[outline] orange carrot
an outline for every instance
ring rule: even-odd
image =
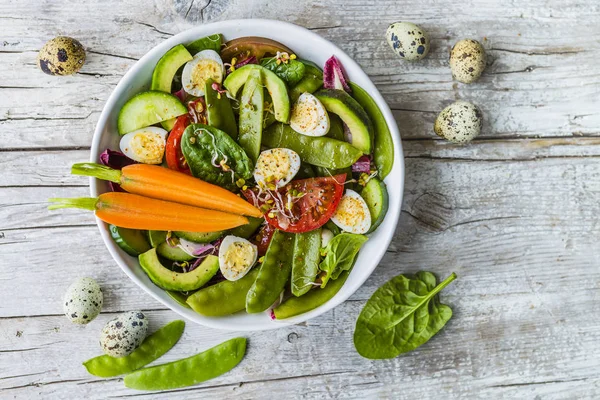
[[[247,224],[248,220],[243,216],[212,210],[204,209],[182,204],[164,201],[127,193],[117,192],[108,192],[101,195],[97,198],[54,198],[49,201],[57,204],[49,205],[48,209],[71,208],[80,208],[95,211],[95,215],[103,221],[124,228],[150,230],[164,230],[202,232],[216,232]]]
[[[180,172],[154,165],[142,164],[134,164],[126,166],[120,171],[96,163],[80,163],[72,165],[72,173],[78,175],[92,176],[100,179],[107,180],[120,184],[125,191],[153,198],[175,202],[199,207],[255,217],[262,217],[261,211],[237,195],[225,189]]]

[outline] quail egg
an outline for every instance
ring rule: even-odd
[[[319,99],[310,93],[306,92],[300,95],[293,108],[290,119],[290,127],[295,131],[303,135],[310,136],[323,136],[327,134],[330,128],[330,121],[327,111]]]
[[[70,75],[75,73],[80,70],[84,63],[86,58],[86,53],[81,43],[75,39],[64,36],[58,36],[46,43],[39,52],[37,60],[40,68],[44,73],[51,75]]]
[[[86,324],[93,320],[100,313],[103,303],[103,295],[102,290],[96,281],[91,278],[78,278],[69,286],[64,296],[63,302],[64,304],[63,309],[65,314],[73,323],[80,324]]]
[[[472,83],[479,79],[486,66],[486,54],[484,48],[478,41],[471,39],[465,39],[457,42],[450,51],[450,66],[453,78],[462,83]]]
[[[388,27],[386,34],[387,41],[394,52],[402,58],[408,61],[415,61],[423,59],[428,53],[430,48],[430,41],[427,32],[420,27],[410,22],[395,22]]]
[[[124,134],[120,141],[120,149],[126,156],[140,163],[153,164],[159,164],[162,162],[166,146],[166,139],[168,132],[162,128],[150,126]]]
[[[146,336],[148,327],[148,321],[145,315],[140,311],[133,311],[124,313],[113,319],[107,322],[101,332],[100,343],[105,354],[114,357],[123,357],[128,355],[134,351],[142,342]]]
[[[256,245],[243,238],[231,235],[227,235],[222,241],[219,250],[219,259],[220,271],[227,280],[232,281],[239,280],[247,274],[256,262],[258,253]]]
[[[335,212],[331,218],[332,222],[344,231],[357,234],[364,234],[371,228],[371,215],[367,205],[363,198],[355,191],[347,189],[340,202]]]
[[[479,108],[473,104],[465,101],[457,101],[444,109],[436,118],[434,126],[434,130],[437,135],[453,143],[461,144],[469,142],[479,134],[482,126],[482,114]]]
[[[263,188],[272,185],[276,187],[282,187],[288,184],[300,170],[301,163],[300,156],[292,150],[285,148],[274,148],[261,152],[257,160],[254,171],[254,177],[258,185]]]

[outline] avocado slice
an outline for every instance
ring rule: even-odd
[[[165,231],[149,230],[147,233],[148,240],[151,246],[155,248],[162,243],[166,241],[167,232]]]
[[[190,53],[183,45],[179,44],[168,51],[161,57],[156,66],[152,75],[151,90],[153,90],[171,93],[172,81],[178,69],[184,64],[193,59],[192,55]]]
[[[342,90],[332,89],[323,89],[315,93],[315,95],[328,111],[339,116],[348,127],[352,135],[351,144],[365,154],[370,154],[371,152],[373,137],[374,136],[372,123],[368,115],[362,106],[346,92]]]
[[[218,257],[210,255],[193,271],[185,273],[180,273],[170,270],[162,265],[159,259],[155,247],[139,256],[139,261],[142,268],[153,282],[162,289],[174,291],[189,291],[198,289],[207,283],[216,273],[219,269],[219,264]]]
[[[262,84],[262,78],[260,70],[255,70],[250,72],[242,93],[240,102],[239,131],[238,143],[244,150],[255,164],[260,153],[261,141],[263,129],[264,91]]]
[[[178,247],[173,247],[166,242],[163,242],[156,247],[156,251],[160,256],[172,261],[176,261],[180,262],[187,261],[191,261],[194,257],[189,254],[180,248]]]
[[[273,101],[274,114],[277,121],[287,123],[290,115],[290,104],[287,87],[284,81],[271,71],[259,65],[253,64],[248,64],[236,70],[227,77],[223,84],[233,97],[237,96],[240,89],[247,81],[249,76],[252,71],[259,71],[262,77],[262,81]]]

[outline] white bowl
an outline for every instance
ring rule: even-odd
[[[157,300],[187,319],[212,328],[245,331],[272,329],[302,322],[322,314],[344,302],[363,284],[377,266],[391,241],[399,218],[404,181],[404,162],[399,132],[391,111],[376,88],[357,63],[336,46],[318,35],[302,27],[279,21],[254,19],[250,20],[232,20],[205,24],[178,34],[156,46],[138,61],[123,77],[109,98],[101,114],[94,133],[91,151],[91,162],[98,162],[100,154],[107,148],[118,150],[117,116],[124,103],[135,94],[148,89],[154,67],[162,55],[173,46],[216,33],[224,34],[225,40],[246,36],[261,36],[281,42],[293,50],[300,58],[310,60],[321,66],[331,55],[335,55],[344,67],[350,80],[364,88],[374,99],[383,113],[392,135],[395,156],[393,169],[385,180],[389,194],[389,209],[384,221],[361,250],[355,265],[343,288],[327,303],[309,312],[283,321],[271,320],[267,313],[255,314],[240,313],[224,317],[206,317],[178,304],[161,289],[154,285],[140,267],[137,259],[128,255],[119,248],[111,238],[106,223],[97,220],[101,235],[111,255],[124,272],[138,285]],[[95,197],[109,190],[106,183],[92,178],[90,182],[91,195]]]

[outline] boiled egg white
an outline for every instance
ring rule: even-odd
[[[290,125],[293,130],[303,135],[316,137],[326,135],[330,128],[330,122],[328,114],[322,103],[312,94],[306,92],[301,94],[294,105],[290,119]]]
[[[269,187],[269,184],[273,184],[276,187],[282,187],[289,183],[299,171],[301,164],[300,156],[292,150],[284,148],[275,148],[261,152],[256,163],[254,173],[254,178],[258,185],[262,187]]]
[[[221,274],[229,281],[235,281],[244,277],[256,262],[258,253],[256,245],[243,238],[232,235],[228,235],[223,240],[220,246],[218,255]]]
[[[211,78],[217,83],[221,83],[223,79],[225,69],[223,62],[219,54],[213,50],[203,50],[196,54],[191,61],[185,64],[182,74],[182,85],[184,90],[188,93],[193,96],[199,97],[205,95],[205,89],[206,81]]]
[[[364,234],[371,228],[371,217],[369,209],[363,198],[355,191],[347,189],[331,219],[338,227],[347,232],[358,234]]]
[[[165,151],[167,131],[158,127],[147,127],[126,134],[121,138],[120,145],[121,151],[128,157],[138,162],[148,164],[161,164]]]

